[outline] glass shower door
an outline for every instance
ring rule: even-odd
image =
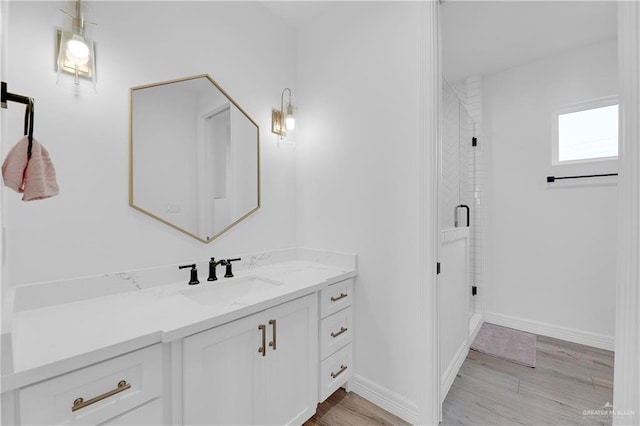
[[[457,95],[453,87],[443,80],[443,117],[441,153],[441,174],[439,219],[440,231],[469,226],[469,263],[468,267],[469,281],[469,294],[471,294],[473,282],[473,272],[476,268],[473,248],[476,244],[475,237],[475,208],[476,162],[475,158],[477,154],[472,145],[475,134],[475,124],[464,104]],[[468,314],[470,318],[476,312],[475,297],[468,297],[469,307]]]
[[[439,257],[442,267],[438,279],[439,333],[441,392],[441,398],[445,397],[468,351],[469,341],[470,319],[475,310],[474,301],[471,295],[472,245],[471,219],[472,215],[474,179],[475,175],[472,146],[474,124],[464,105],[456,94],[455,89],[445,82],[443,84],[443,100],[442,133],[440,165],[439,226],[440,230]]]

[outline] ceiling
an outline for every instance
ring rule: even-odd
[[[263,5],[269,9],[275,14],[288,24],[296,28],[300,27],[306,24],[316,16],[321,14],[330,9],[335,1],[310,1],[306,0],[294,1],[279,1],[263,0]]]
[[[448,81],[455,82],[472,75],[486,75],[579,47],[616,37],[617,29],[617,6],[615,1],[574,0],[566,1],[543,0],[539,1],[523,0],[498,0],[494,1],[480,0],[447,0],[442,2],[441,13],[442,24],[443,74]],[[292,27],[301,28],[316,17],[332,10],[342,0],[328,1],[316,1],[300,0],[278,1],[264,0],[262,4]]]
[[[443,75],[449,82],[455,82],[472,75],[485,75],[593,43],[616,37],[617,29],[617,7],[615,1],[465,1],[447,0],[442,7],[442,41]]]

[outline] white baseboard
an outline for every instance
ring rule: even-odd
[[[512,316],[489,312],[484,312],[484,321],[494,324],[540,335],[556,338],[567,341],[607,350],[614,351],[614,337],[582,330],[574,329]]]
[[[389,412],[397,416],[411,424],[417,424],[418,418],[418,408],[416,403],[392,391],[357,374],[353,374],[352,378],[348,381],[348,389]]]
[[[470,320],[470,324],[469,331],[470,329],[469,338],[469,344],[471,345],[477,336],[484,321],[482,313],[475,313]]]
[[[458,349],[454,357],[443,374],[441,379],[440,402],[443,403],[457,375],[469,352],[469,341],[465,340]]]

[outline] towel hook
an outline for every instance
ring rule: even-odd
[[[34,109],[35,107],[33,98],[29,97],[25,112],[24,129],[24,135],[28,136],[28,141],[27,158],[30,159],[32,154],[33,137],[34,125]]]
[[[2,80],[0,87],[0,104],[2,108],[7,108],[7,102],[14,102],[27,105],[26,107],[25,116],[24,135],[28,135],[28,159],[31,159],[33,140],[34,114],[34,106],[35,102],[33,98],[8,92],[7,83]]]
[[[15,94],[8,92],[7,87],[7,83],[3,81],[1,84],[1,107],[5,109],[7,108],[7,102],[12,101],[10,102],[15,102],[23,104],[29,104],[31,98],[24,96]]]

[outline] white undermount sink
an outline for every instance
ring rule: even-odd
[[[198,303],[209,306],[218,305],[230,305],[235,303],[239,299],[246,296],[253,295],[276,288],[283,283],[255,276],[244,276],[246,277],[228,278],[230,279],[223,278],[211,282],[207,281],[203,281],[198,285],[179,291],[180,294]]]

